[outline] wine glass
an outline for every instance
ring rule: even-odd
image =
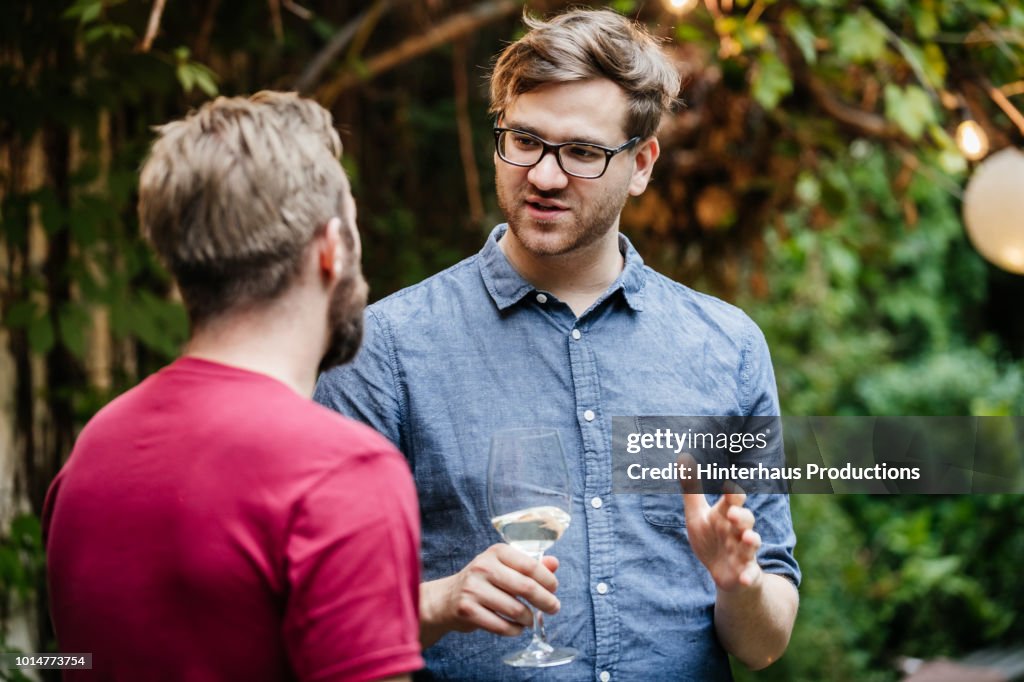
[[[557,430],[550,428],[519,428],[498,431],[492,437],[488,475],[488,501],[492,524],[506,542],[539,561],[545,552],[566,530],[570,521],[570,484],[567,466]],[[526,648],[504,657],[504,663],[517,667],[547,667],[570,663],[579,653],[573,648],[554,647],[547,642],[541,613],[528,603],[533,617],[533,630],[531,642]]]

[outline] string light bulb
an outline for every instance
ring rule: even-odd
[[[962,154],[971,161],[977,161],[985,157],[989,150],[989,143],[987,135],[982,127],[972,119],[968,118],[960,123],[956,131],[956,143]]]
[[[697,4],[698,0],[666,0],[670,9],[675,12],[681,14],[694,9]]]

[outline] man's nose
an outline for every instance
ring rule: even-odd
[[[547,190],[560,189],[568,185],[568,177],[558,164],[556,152],[552,151],[546,151],[539,162],[531,168],[528,174],[528,180],[539,190]]]

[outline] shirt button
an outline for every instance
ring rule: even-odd
[[[599,497],[593,497],[590,502],[592,507],[599,510],[603,505],[603,500]]]
[[[598,676],[600,682],[609,682],[611,678],[610,673],[606,671],[602,671]]]
[[[589,422],[594,420],[595,416],[595,414],[591,409],[590,411],[589,409],[585,411],[583,415],[585,420]]]
[[[573,329],[571,333],[572,338],[575,340],[579,340],[582,336],[581,332],[577,329]]]
[[[599,594],[603,595],[607,593],[609,589],[609,587],[605,582],[601,582],[596,585],[596,590]]]
[[[543,304],[547,302],[548,298],[545,294],[541,293],[538,293],[536,297],[536,301],[539,303]]]

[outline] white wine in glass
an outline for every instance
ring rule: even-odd
[[[563,451],[557,430],[546,428],[521,428],[497,431],[492,438],[488,475],[488,501],[492,524],[506,542],[539,561],[545,552],[563,535],[570,522],[570,481]],[[506,656],[503,660],[506,664],[518,667],[547,667],[570,663],[578,654],[576,649],[552,646],[546,640],[542,614],[528,603],[533,617],[532,640],[525,649]]]

